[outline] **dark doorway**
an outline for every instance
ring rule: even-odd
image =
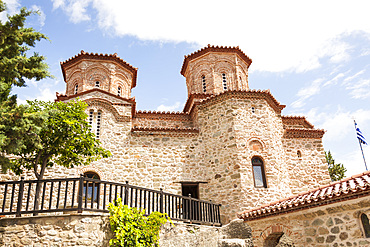
[[[194,183],[188,182],[186,183],[182,183],[182,195],[186,197],[187,197],[191,196],[191,199],[186,199],[188,198],[183,199],[183,207],[182,205],[183,211],[183,215],[184,219],[187,219],[191,221],[196,221],[201,219],[200,211],[199,210],[200,208],[199,201],[192,199],[199,199],[199,183]]]

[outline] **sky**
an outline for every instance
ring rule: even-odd
[[[307,1],[288,1],[284,0],[260,1],[238,0],[220,1],[214,0],[160,1],[92,0],[6,0],[9,14],[13,14],[24,6],[32,10],[38,10],[40,15],[33,15],[27,19],[27,25],[47,35],[50,41],[45,40],[38,43],[34,50],[45,56],[53,77],[39,81],[27,81],[27,88],[14,88],[13,93],[18,95],[19,104],[33,99],[54,100],[56,92],[64,93],[66,88],[59,64],[82,51],[107,54],[117,53],[119,57],[138,69],[137,86],[131,91],[137,102],[137,110],[182,111],[187,96],[185,78],[179,73],[185,56],[209,44],[216,45],[239,46],[253,61],[249,71],[249,85],[251,89],[269,89],[277,100],[286,106],[282,113],[288,116],[305,116],[315,127],[326,131],[323,139],[324,149],[331,151],[336,163],[342,163],[347,169],[347,177],[366,171],[354,125],[355,119],[369,145],[362,145],[365,156],[370,169],[370,14],[370,1],[313,0]],[[7,16],[3,13],[0,20],[5,21]]]

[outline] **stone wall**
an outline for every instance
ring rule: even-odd
[[[370,196],[359,199],[354,199],[309,209],[306,209],[286,214],[283,214],[272,217],[263,218],[246,222],[252,229],[253,239],[255,246],[264,246],[264,244],[270,236],[283,233],[291,239],[296,247],[352,246],[370,246],[370,239],[365,237],[360,218],[361,213],[368,214],[370,209]]]
[[[87,215],[61,215],[32,217],[12,218],[0,218],[0,245],[6,247],[29,246],[95,246],[109,246],[109,240],[112,236],[110,228],[108,216],[104,214],[100,215]],[[242,222],[236,221],[228,225],[221,227],[187,224],[180,222],[166,223],[162,228],[160,235],[160,247],[186,247],[190,246],[205,247],[226,247],[230,246],[239,247],[252,247],[253,243],[251,236],[250,229]]]

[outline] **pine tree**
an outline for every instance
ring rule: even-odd
[[[331,154],[330,149],[327,153],[325,150],[325,155],[328,166],[328,168],[331,180],[334,181],[338,181],[344,178],[345,177],[345,173],[347,170],[344,166],[344,165],[340,163],[336,164],[335,165],[335,161]]]

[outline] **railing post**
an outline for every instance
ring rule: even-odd
[[[218,223],[222,224],[221,223],[220,214],[220,209],[222,205],[223,204],[219,204],[217,209],[218,215]]]
[[[129,188],[128,190],[129,183],[130,182],[126,181],[125,188],[124,203],[124,205],[128,205],[128,198],[129,200],[128,196]]]
[[[19,187],[18,197],[17,206],[16,217],[21,217],[21,212],[23,196],[24,186],[24,178],[22,175]]]
[[[192,198],[190,192],[188,196],[189,196],[189,218],[191,224],[192,221]]]
[[[83,200],[83,196],[84,180],[84,176],[85,175],[81,174],[79,179],[79,183],[78,198],[77,196],[78,202],[78,208],[77,212],[80,213],[82,213],[83,209],[82,206]]]
[[[163,190],[164,189],[160,188],[160,213],[163,213],[164,209],[163,211]]]

